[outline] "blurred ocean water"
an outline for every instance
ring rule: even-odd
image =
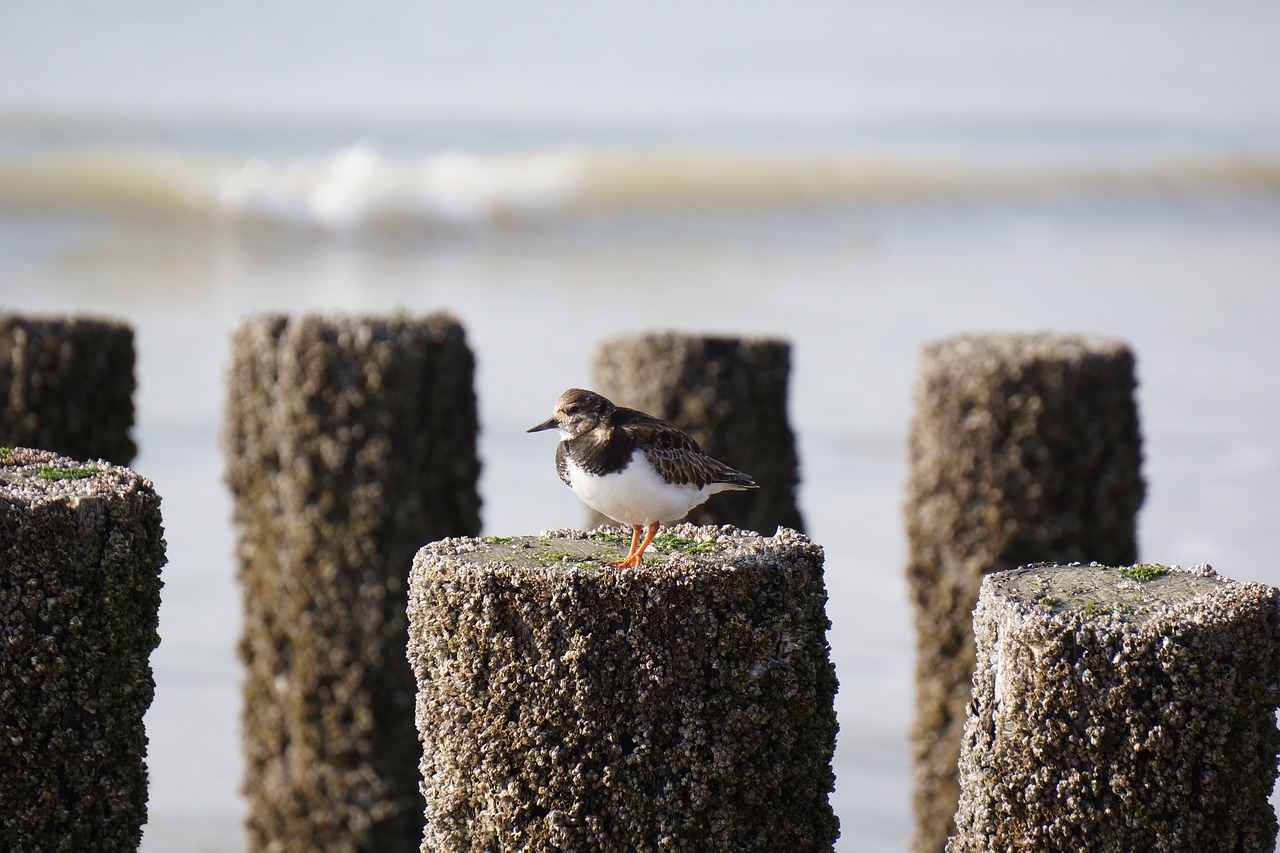
[[[1113,153],[1032,162],[1013,156],[974,158],[936,152],[929,158],[850,151],[755,152],[721,146],[672,145],[638,146],[563,145],[501,154],[451,150],[410,159],[389,157],[371,141],[360,141],[321,157],[235,158],[167,148],[96,147],[14,156],[0,166],[0,201],[10,213],[96,212],[145,220],[185,219],[194,227],[302,229],[341,234],[387,231],[433,236],[454,232],[536,225],[549,227],[586,218],[669,214],[692,209],[712,214],[946,203],[983,204],[1070,196],[1193,199],[1214,193],[1269,198],[1280,195],[1280,158],[1255,152],[1151,153],[1141,162]]]
[[[842,851],[901,850],[910,828],[906,733],[911,714],[912,633],[902,573],[906,553],[900,511],[915,355],[927,339],[982,330],[1079,330],[1125,338],[1137,352],[1149,498],[1140,518],[1142,560],[1213,564],[1227,576],[1280,584],[1273,553],[1279,459],[1280,127],[1279,7],[1267,3],[947,4],[738,3],[557,4],[245,3],[159,5],[133,0],[97,7],[61,1],[0,5],[0,311],[103,313],[128,319],[139,332],[138,469],[154,480],[163,498],[169,553],[149,736],[152,785],[147,851],[242,850],[236,644],[240,619],[218,434],[228,334],[245,314],[260,310],[453,311],[479,354],[485,533],[513,534],[577,523],[584,513],[554,476],[549,449],[523,434],[569,385],[588,385],[591,351],[614,334],[660,328],[787,336],[794,344],[791,414],[801,453],[801,504],[812,537],[826,548],[833,650],[841,682],[835,804],[843,825]]]

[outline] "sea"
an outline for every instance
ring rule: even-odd
[[[832,651],[839,678],[836,807],[843,853],[902,851],[911,832],[909,747],[914,639],[905,583],[904,482],[917,353],[931,339],[990,331],[1093,333],[1125,340],[1136,353],[1147,497],[1139,518],[1141,560],[1212,565],[1229,578],[1280,584],[1275,521],[1280,514],[1280,4],[1261,0],[873,2],[737,0],[542,3],[280,0],[0,3],[0,310],[33,315],[83,313],[124,319],[137,331],[137,460],[162,496],[168,552],[149,730],[150,816],[141,848],[148,853],[237,853],[244,850],[238,639],[241,615],[220,433],[231,330],[262,311],[368,313],[449,311],[462,322],[478,360],[484,533],[510,536],[582,523],[586,513],[554,474],[550,442],[526,434],[568,386],[591,386],[592,354],[620,334],[665,330],[780,337],[793,346],[789,412],[801,462],[799,499],[809,535],[825,549]]]

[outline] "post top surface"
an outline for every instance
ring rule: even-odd
[[[929,342],[923,348],[924,355],[946,358],[964,357],[970,359],[979,357],[1020,362],[1031,359],[1077,360],[1091,355],[1115,355],[1129,350],[1127,344],[1121,340],[1098,335],[1081,333],[1038,332],[1030,333],[995,332],[989,333],[966,333]]]
[[[626,558],[631,534],[621,527],[607,527],[587,532],[570,529],[549,530],[536,535],[444,539],[425,546],[419,553],[418,562],[444,561],[496,568],[574,572],[618,571],[643,574],[664,573],[674,567],[727,565],[771,553],[777,558],[800,549],[820,550],[804,535],[783,527],[770,537],[729,526],[700,526],[682,524],[662,529],[645,554],[645,563],[638,568],[614,569],[606,563]]]
[[[44,450],[0,447],[0,500],[24,504],[32,504],[52,500],[68,499],[74,502],[87,498],[106,497],[136,490],[141,486],[150,492],[152,484],[131,470],[100,460],[81,462]]]
[[[1144,563],[1121,567],[1079,563],[1065,564],[1039,563],[990,574],[983,580],[983,593],[1024,609],[1046,615],[1076,614],[1141,623],[1179,606],[1231,588],[1250,586],[1221,577],[1207,564],[1190,568]]]

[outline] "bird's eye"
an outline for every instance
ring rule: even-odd
[[[575,415],[580,411],[580,407],[575,404],[567,408],[567,413],[571,415]]]

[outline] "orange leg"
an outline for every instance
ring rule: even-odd
[[[638,525],[633,525],[633,535],[629,551],[627,557],[621,561],[610,561],[606,564],[615,567],[621,567],[633,565],[632,559],[635,554],[640,538],[642,527]]]
[[[655,536],[660,526],[660,522],[654,522],[649,526],[644,540],[637,551],[635,546],[641,527],[633,526],[633,534],[632,551],[626,559],[612,564],[619,568],[627,568],[639,566],[643,563],[642,555]]]

